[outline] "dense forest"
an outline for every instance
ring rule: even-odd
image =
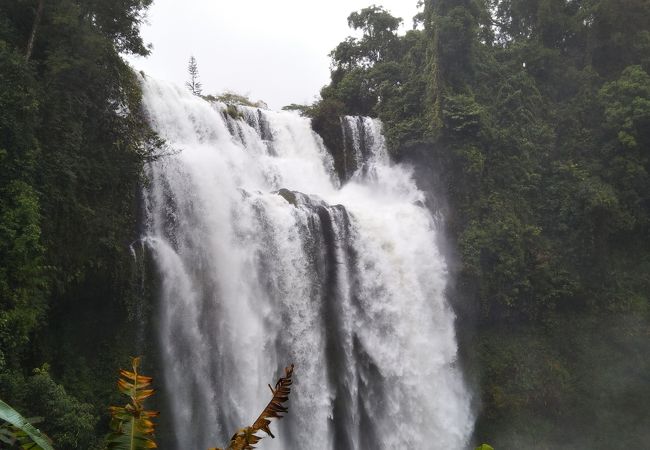
[[[143,13],[152,1],[2,0],[0,4],[0,397],[27,416],[44,416],[42,428],[53,440],[57,449],[99,448],[107,422],[107,407],[117,393],[113,385],[117,368],[127,366],[129,356],[138,351],[133,344],[138,332],[135,279],[128,245],[137,235],[138,198],[143,164],[156,150],[156,139],[140,116],[140,89],[135,75],[119,54],[124,53],[148,54],[138,32]]]
[[[381,118],[393,159],[413,165],[419,185],[431,193],[430,207],[443,213],[455,283],[448,290],[456,311],[462,363],[476,394],[476,442],[489,442],[497,449],[643,448],[650,439],[650,157],[650,0],[425,0],[409,32],[399,34],[401,20],[375,5],[349,15],[348,24],[358,33],[333,49],[331,81],[315,104],[302,108],[333,154],[340,177],[347,176],[339,117],[350,113]],[[102,448],[107,425],[106,407],[115,400],[114,374],[133,354],[144,354],[156,365],[148,333],[152,293],[132,257],[130,245],[137,237],[144,164],[164,152],[164,143],[149,129],[140,106],[141,93],[136,75],[120,55],[149,53],[138,31],[151,0],[0,0],[0,397],[27,416],[44,416],[42,427],[59,449]]]

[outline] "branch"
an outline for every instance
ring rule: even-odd
[[[233,435],[226,450],[253,450],[255,445],[263,438],[256,435],[257,432],[263,431],[273,438],[275,437],[270,430],[270,419],[276,418],[279,419],[283,417],[280,413],[288,413],[288,408],[282,404],[287,402],[290,392],[290,387],[292,383],[292,377],[294,365],[285,368],[285,376],[279,379],[274,389],[269,385],[273,395],[271,400],[257,419],[252,426],[241,429]],[[217,448],[209,450],[223,450]]]

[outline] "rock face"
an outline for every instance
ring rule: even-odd
[[[288,189],[283,188],[276,192],[282,197],[290,204],[296,206],[297,206],[297,202],[296,195],[294,192],[288,190]]]
[[[469,396],[456,363],[455,320],[444,295],[448,268],[436,245],[437,227],[407,169],[389,162],[378,120],[350,117],[342,119],[349,162],[342,184],[320,137],[312,131],[309,120],[294,115],[238,106],[241,118],[222,114],[223,106],[198,99],[172,86],[147,80],[144,86],[145,101],[152,126],[180,153],[148,167],[149,184],[145,193],[148,216],[145,236],[161,275],[158,330],[164,366],[165,391],[169,401],[176,442],[165,443],[168,448],[207,448],[226,442],[232,433],[252,420],[267,397],[266,383],[286,364],[295,363],[295,380],[288,417],[278,424],[277,439],[264,442],[265,448],[290,450],[403,449],[460,449],[466,447],[473,425]]]

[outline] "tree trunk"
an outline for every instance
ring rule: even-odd
[[[25,62],[28,62],[31,56],[35,40],[38,27],[42,16],[44,5],[44,0],[39,0],[38,3],[36,14],[27,47],[27,50],[25,56]]]

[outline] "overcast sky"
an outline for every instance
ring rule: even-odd
[[[290,103],[311,103],[323,85],[329,82],[329,52],[352,31],[347,26],[347,16],[352,12],[373,4],[373,0],[328,0],[324,1],[302,0],[155,0],[148,13],[147,22],[141,30],[146,42],[153,44],[152,54],[146,58],[128,58],[133,66],[156,78],[183,84],[187,79],[187,65],[190,54],[196,57],[204,94],[219,93],[228,90],[249,95],[252,100],[265,100],[274,110]],[[411,28],[412,18],[417,12],[417,0],[375,0],[374,4],[383,6],[394,15],[404,19],[404,26]]]

